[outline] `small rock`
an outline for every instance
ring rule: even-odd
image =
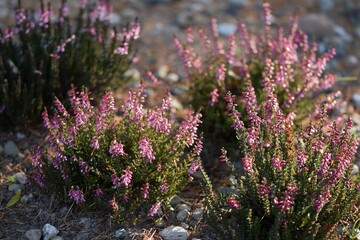
[[[351,42],[353,39],[351,35],[346,31],[344,27],[338,25],[334,25],[333,28],[334,32],[344,41],[347,42]]]
[[[157,71],[156,70],[156,75],[161,78],[165,79],[168,73],[169,69],[170,68],[166,65],[162,65],[162,67],[161,65]]]
[[[183,202],[185,202],[177,195],[173,195],[175,196],[171,199],[170,204],[173,208],[174,207]]]
[[[16,136],[18,140],[21,140],[25,138],[25,134],[18,132],[17,134],[16,132]]]
[[[317,3],[320,9],[323,11],[332,10],[330,9],[334,8],[335,4],[335,1],[333,0],[317,0]]]
[[[15,192],[23,189],[25,187],[21,184],[11,184],[10,186],[9,184],[8,190],[11,191]]]
[[[199,221],[201,219],[204,209],[202,208],[196,208],[192,214],[192,218],[197,221]]]
[[[182,227],[184,229],[189,229],[189,225],[187,223],[183,222],[182,221],[179,225],[179,227]]]
[[[185,220],[190,214],[188,210],[184,209],[180,211],[179,211],[176,217],[179,222],[181,222]]]
[[[56,236],[53,238],[50,239],[52,240],[64,240],[64,238],[60,236]]]
[[[181,102],[175,98],[173,97],[172,96],[171,101],[172,107],[178,110],[180,110],[184,109],[184,108]]]
[[[166,81],[169,83],[175,83],[179,81],[180,79],[179,75],[175,73],[169,73],[166,78]]]
[[[122,239],[126,238],[128,234],[126,230],[124,229],[120,229],[115,232],[115,237],[118,238]]]
[[[219,193],[227,194],[228,193],[232,193],[236,195],[239,195],[240,191],[239,193],[239,190],[231,187],[222,187],[219,189]]]
[[[164,240],[187,240],[189,236],[189,234],[186,229],[183,228],[178,226],[170,226],[161,231],[159,234]]]
[[[110,13],[109,18],[109,22],[110,24],[115,26],[120,24],[121,22],[121,18],[119,14],[115,13]]]
[[[59,232],[59,230],[55,227],[47,223],[47,225],[46,223],[42,230],[44,236],[44,240],[49,240],[55,237]]]
[[[32,230],[28,230],[25,234],[25,237],[29,240],[40,240],[42,235],[41,230],[39,229],[30,229]]]
[[[228,0],[229,9],[230,8],[243,8],[249,5],[249,2],[246,0]]]
[[[355,164],[354,165],[353,169],[351,173],[353,175],[357,175],[359,172],[359,166]]]
[[[16,144],[12,141],[7,141],[4,146],[4,151],[6,155],[14,156],[18,156],[20,152]]]
[[[191,207],[189,205],[185,204],[180,204],[176,205],[176,207],[177,211],[181,211],[184,210],[191,211]]]
[[[300,19],[299,23],[300,29],[301,29],[305,32],[311,36],[320,37],[328,36],[332,36],[334,35],[334,31],[333,27],[334,23],[333,22],[327,15],[323,14],[310,13],[310,14],[304,16]]]
[[[90,218],[82,217],[84,218],[81,218],[79,223],[86,229],[90,229],[91,227],[92,222]]]
[[[181,95],[185,93],[189,90],[186,86],[181,86],[177,87],[172,87],[170,90],[171,94],[175,95],[176,96]]]
[[[235,32],[237,28],[235,24],[229,23],[219,23],[218,26],[218,31],[220,35],[224,36],[228,36],[235,33]]]
[[[358,58],[357,57],[353,55],[349,55],[346,59],[347,63],[352,66],[357,66],[359,62]]]
[[[360,108],[360,94],[356,93],[354,93],[352,97],[352,101],[355,103],[355,107],[358,108]]]
[[[29,202],[33,197],[33,195],[31,192],[30,194],[22,196],[20,200],[21,202],[21,203],[25,204]]]
[[[21,172],[14,174],[13,176],[19,183],[24,185],[27,181],[27,177],[25,173]]]
[[[141,75],[141,73],[136,68],[132,68],[125,71],[124,76],[124,77],[129,78],[133,81],[137,82],[140,81]]]

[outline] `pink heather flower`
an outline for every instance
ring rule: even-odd
[[[306,164],[308,157],[308,153],[304,152],[306,153],[300,151],[299,153],[298,151],[297,158],[297,164],[300,171],[305,171],[303,170],[307,171],[308,170],[306,166]]]
[[[219,86],[223,86],[224,85],[225,77],[226,67],[225,69],[225,64],[222,64],[216,68],[216,79]]]
[[[323,178],[324,176],[327,172],[330,166],[331,162],[332,155],[331,152],[326,152],[328,153],[325,153],[321,161],[321,163],[319,169],[316,169],[315,172],[316,172],[319,179]]]
[[[119,181],[127,187],[128,187],[131,182],[132,178],[132,172],[129,170],[122,170],[124,174],[120,177]]]
[[[166,117],[165,117],[162,109],[158,109],[156,110],[150,111],[147,118],[148,126],[150,127],[154,127],[156,130],[157,131],[161,133],[170,133],[171,127],[171,125]]]
[[[145,199],[149,198],[148,197],[150,185],[150,183],[146,182],[144,186],[142,187],[143,197]]]
[[[242,160],[243,168],[245,173],[254,173],[253,167],[252,165],[253,163],[251,158],[249,157],[243,157]]]
[[[330,200],[331,195],[329,190],[326,190],[326,191],[318,195],[314,198],[313,208],[315,212],[319,212],[322,207]]]
[[[119,156],[123,156],[125,155],[124,148],[123,150],[124,145],[120,143],[118,143],[116,139],[114,139],[111,146],[110,145],[109,153],[113,156],[111,157]]]
[[[155,203],[151,208],[148,214],[148,216],[152,217],[157,213],[160,208],[160,203]]]
[[[124,45],[119,47],[114,50],[114,54],[121,55],[126,55],[130,52],[128,52],[129,50],[129,46],[127,42],[126,42],[123,44]]]
[[[105,117],[107,113],[113,113],[116,109],[114,105],[114,98],[112,93],[110,92],[106,92],[106,93],[102,98],[99,109],[101,118],[102,117]]]
[[[103,191],[99,188],[97,188],[93,190],[94,193],[98,196],[99,196],[103,195]]]
[[[229,91],[225,97],[225,99],[227,103],[227,107],[228,115],[232,117],[232,126],[230,126],[236,130],[240,130],[244,128],[244,123],[240,120],[241,116],[241,113],[236,110],[236,108],[237,104],[234,103],[235,99],[235,95],[232,95]]]
[[[85,202],[84,195],[82,191],[81,190],[77,190],[71,189],[69,192],[68,196],[72,199],[78,204]]]
[[[142,104],[143,100],[142,91],[140,90],[141,91],[137,94],[136,92],[132,91],[129,92],[129,96],[125,101],[125,106],[121,107],[123,108],[124,116],[129,116],[131,121],[135,123],[140,124],[140,120],[143,119],[143,106]]]
[[[66,118],[68,115],[68,113],[63,105],[58,98],[55,98],[54,103],[58,110],[62,115],[62,116]]]
[[[279,207],[281,212],[285,212],[289,211],[293,202],[293,198],[295,194],[298,189],[295,187],[290,187],[292,186],[288,184],[286,187],[288,191],[284,191],[282,194],[281,200],[280,200],[276,197],[274,197],[274,203]]]
[[[119,209],[119,207],[115,199],[111,199],[110,201],[109,199],[109,205],[111,206],[114,211],[118,211]]]
[[[111,176],[112,182],[115,187],[119,187],[121,185],[121,181],[120,178],[117,177],[116,174],[112,174]]]
[[[198,140],[197,140],[194,148],[194,152],[195,152],[197,156],[200,156],[201,153],[203,148],[203,143],[200,139]]]
[[[232,197],[228,197],[227,200],[229,207],[237,209],[243,208],[242,207],[238,200],[233,199]]]
[[[270,186],[267,185],[268,182],[266,178],[264,178],[262,182],[264,184],[258,184],[257,186],[258,190],[258,194],[261,196],[268,195],[270,194]]]
[[[279,171],[281,171],[284,166],[285,166],[286,162],[285,160],[280,160],[279,158],[275,157],[273,158],[272,159],[272,166]]]
[[[147,158],[147,160],[151,163],[154,159],[155,161],[155,156],[153,154],[153,150],[151,145],[149,141],[149,138],[145,137],[146,138],[142,138],[139,143],[139,150],[142,157]]]
[[[196,173],[197,169],[198,171],[199,165],[198,161],[194,161],[191,165],[189,169],[188,170],[188,174],[192,174]]]
[[[161,192],[166,192],[168,188],[168,184],[165,180],[160,187]]]
[[[228,38],[229,46],[229,48],[226,56],[227,60],[230,65],[235,65],[235,58],[236,44],[235,37],[232,33]]]
[[[92,138],[92,142],[91,146],[95,149],[97,149],[95,150],[99,149],[99,143],[98,138],[99,137],[95,136]]]
[[[196,134],[199,123],[201,123],[200,116],[201,118],[201,114],[199,113],[198,113],[194,116],[193,117],[193,112],[188,112],[190,113],[186,116],[185,120],[183,120],[178,132],[177,136],[176,134],[176,139],[184,141],[190,146],[192,146],[197,138],[197,134]]]
[[[146,74],[147,77],[149,81],[155,84],[159,82],[158,78],[151,72],[149,70]]]
[[[209,102],[210,106],[214,106],[215,103],[218,102],[218,96],[219,98],[218,90],[216,87],[210,94],[210,100]]]
[[[131,30],[130,30],[132,34],[133,39],[135,39],[135,40],[139,38],[140,36],[140,27],[141,29],[140,23],[136,22],[132,22],[131,25]]]
[[[171,110],[172,106],[171,93],[169,92],[168,91],[165,97],[162,101],[162,105],[161,108],[163,111],[170,110]]]
[[[81,173],[85,174],[89,172],[90,171],[90,167],[86,162],[81,159],[80,158],[79,164],[81,172]]]

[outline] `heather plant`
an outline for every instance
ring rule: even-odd
[[[281,109],[275,93],[276,89],[276,80],[269,79],[265,82],[266,102],[258,102],[253,86],[249,85],[247,90],[242,97],[245,104],[245,114],[239,113],[236,97],[229,92],[226,96],[228,114],[232,120],[232,127],[237,136],[239,148],[238,158],[234,162],[241,162],[240,167],[235,167],[228,157],[225,148],[220,160],[227,163],[233,173],[233,177],[231,182],[232,188],[215,196],[209,178],[205,177],[207,184],[208,223],[226,239],[338,239],[347,239],[355,234],[358,230],[352,227],[350,232],[336,230],[348,223],[354,223],[360,214],[360,180],[358,176],[353,182],[351,177],[352,163],[358,144],[354,136],[349,133],[352,123],[349,118],[346,122],[343,129],[339,130],[335,122],[327,127],[327,115],[324,106],[318,121],[298,130],[293,129],[293,117],[288,117]],[[247,127],[243,119],[249,120]]]
[[[46,4],[41,0],[41,8],[36,12],[22,8],[20,0],[15,11],[16,15],[15,26],[0,30],[0,121],[4,126],[24,124],[28,121],[33,122],[41,119],[41,114],[44,106],[50,107],[56,95],[61,100],[66,98],[66,94],[72,84],[77,87],[86,86],[97,98],[110,88],[114,90],[125,83],[127,79],[122,75],[130,66],[134,54],[133,47],[134,40],[139,37],[140,25],[136,22],[130,23],[126,27],[119,29],[112,27],[109,21],[109,7],[106,1],[100,0],[93,5],[87,4],[84,0],[77,15],[73,20],[68,15],[68,8],[65,0],[61,2],[57,16],[50,4]]]
[[[45,127],[49,130],[48,139],[50,146],[45,152],[39,146],[32,156],[34,169],[32,179],[38,186],[46,192],[56,194],[74,202],[85,209],[90,207],[111,208],[117,220],[121,220],[126,216],[129,221],[131,216],[138,217],[143,215],[154,216],[163,204],[167,204],[168,200],[191,180],[198,167],[199,156],[202,149],[202,143],[196,132],[199,122],[200,114],[194,114],[191,110],[180,124],[174,121],[171,112],[171,97],[169,93],[160,107],[146,110],[143,105],[145,100],[144,89],[142,86],[138,92],[130,91],[128,96],[123,105],[119,110],[120,116],[115,115],[114,99],[111,92],[107,92],[102,98],[98,108],[93,107],[87,91],[76,92],[74,88],[69,91],[71,111],[67,111],[58,99],[54,101],[57,111],[50,119],[46,110],[42,114]]]
[[[324,56],[319,56],[316,43],[311,45],[306,34],[298,29],[297,19],[294,19],[288,34],[281,28],[275,33],[272,28],[271,21],[271,11],[268,3],[263,3],[263,20],[264,29],[259,35],[251,34],[243,23],[239,23],[236,32],[228,37],[224,44],[219,35],[216,18],[211,20],[209,35],[203,29],[197,30],[189,28],[186,34],[186,39],[183,44],[179,39],[174,38],[174,42],[188,78],[190,90],[191,105],[196,109],[202,109],[203,121],[202,129],[206,138],[213,140],[224,139],[228,141],[235,141],[235,137],[229,127],[230,119],[223,114],[226,109],[225,95],[229,90],[236,95],[241,95],[250,83],[254,88],[254,92],[259,102],[266,101],[264,85],[266,78],[275,79],[275,93],[278,97],[279,105],[285,115],[290,116],[296,113],[295,123],[298,125],[303,119],[312,116],[318,116],[320,112],[319,106],[324,103],[329,110],[340,103],[334,101],[341,93],[324,94],[334,85],[335,76],[324,72],[327,62],[335,55],[335,50],[331,49]],[[244,125],[248,124],[249,120],[244,120]],[[246,109],[239,109],[242,114]]]

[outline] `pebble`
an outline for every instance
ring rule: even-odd
[[[317,0],[317,3],[320,9],[320,10],[325,11],[327,11],[333,9],[335,5],[335,1],[333,0]]]
[[[174,96],[182,95],[188,91],[189,89],[188,87],[184,86],[180,86],[178,87],[172,87],[170,90],[171,94],[176,95]]]
[[[239,190],[231,187],[221,187],[219,190],[219,192],[224,194],[231,193],[238,195],[239,195],[240,191],[239,193]]]
[[[318,38],[321,37],[328,36],[332,36],[334,35],[334,31],[333,27],[334,23],[333,22],[327,15],[323,14],[310,13],[310,14],[304,16],[300,18],[299,23],[300,29],[301,29],[305,32],[311,36],[314,36]]]
[[[138,69],[134,68],[133,68],[126,70],[124,74],[124,77],[129,78],[133,81],[138,82],[140,81],[141,75],[141,74]]]
[[[156,75],[161,78],[165,79],[169,71],[169,67],[166,65],[162,65],[162,67],[161,65],[157,71],[156,70]]]
[[[183,228],[179,226],[169,226],[160,232],[159,235],[165,240],[187,240],[189,236],[189,234],[186,229]]]
[[[13,156],[18,156],[20,152],[20,151],[17,146],[14,142],[10,140],[11,141],[7,141],[4,146],[4,151],[6,155]]]
[[[196,208],[193,212],[192,214],[192,218],[197,221],[199,221],[202,217],[202,216],[204,209],[202,208]]]
[[[355,103],[355,107],[358,108],[360,108],[360,94],[356,93],[354,93],[352,97],[352,101]]]
[[[249,4],[248,0],[228,0],[229,9],[230,8],[243,8],[248,6]]]
[[[91,226],[92,222],[90,218],[82,217],[84,218],[81,218],[79,223],[83,226],[86,230],[91,228]]]
[[[178,212],[176,217],[179,222],[181,222],[185,220],[190,214],[188,210],[184,209]]]
[[[21,184],[11,184],[10,186],[9,184],[8,190],[11,191],[15,192],[23,189],[25,187]]]
[[[180,204],[176,205],[176,210],[179,211],[185,210],[190,211],[191,211],[191,207],[189,205],[185,204]]]
[[[218,26],[218,31],[220,35],[224,36],[228,36],[235,33],[235,32],[237,28],[235,24],[224,22],[226,23],[219,23]]]
[[[121,18],[119,14],[115,13],[110,13],[109,18],[109,23],[114,26],[116,26],[120,24],[121,22]]]
[[[166,78],[166,82],[171,83],[175,83],[179,81],[180,79],[179,75],[175,73],[169,73]]]
[[[21,172],[14,174],[13,176],[19,183],[24,185],[27,181],[27,177],[25,173]]]
[[[117,238],[123,239],[126,238],[128,234],[126,230],[124,229],[118,229],[117,231],[116,229],[115,236]]]
[[[185,202],[177,195],[173,195],[175,196],[171,199],[170,204],[173,208],[174,207],[178,205],[179,204]]]
[[[25,134],[20,132],[16,133],[16,136],[18,140],[21,140],[25,138]]]
[[[59,232],[59,230],[55,227],[47,223],[47,224],[43,227],[42,232],[44,236],[44,240],[49,240],[54,238]]]
[[[175,98],[173,97],[172,96],[171,101],[172,107],[178,110],[180,110],[184,109],[184,108],[181,102]]]
[[[28,230],[25,234],[25,237],[29,240],[40,240],[42,235],[41,230],[39,229],[30,229],[32,230]]]
[[[183,222],[179,224],[179,227],[182,227],[184,229],[189,229],[189,224],[188,224],[184,222]]]
[[[23,195],[20,200],[22,204],[26,204],[27,203],[33,198],[33,194],[31,193],[27,195]]]
[[[353,175],[357,175],[359,172],[359,165],[358,167],[355,163],[353,169],[351,173]]]
[[[52,240],[64,240],[64,238],[60,236],[56,236],[53,238],[50,239]]]
[[[345,30],[345,28],[339,25],[334,25],[333,28],[334,31],[343,41],[347,42],[351,42],[353,39],[351,35]]]

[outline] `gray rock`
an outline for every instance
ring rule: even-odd
[[[17,139],[21,140],[25,138],[26,137],[24,133],[19,132],[17,133],[16,134]]]
[[[184,109],[184,108],[181,102],[175,98],[173,97],[172,96],[171,101],[172,107],[178,110],[180,110]]]
[[[335,0],[317,0],[317,3],[320,9],[320,10],[325,11],[333,9],[335,5]]]
[[[226,23],[219,23],[218,26],[218,31],[220,35],[224,36],[228,36],[235,33],[235,32],[237,28],[235,24],[224,22]]]
[[[354,31],[356,35],[360,38],[360,26],[355,27],[355,30]]]
[[[176,210],[179,211],[185,210],[190,211],[191,211],[191,207],[189,205],[185,204],[180,204],[176,205]]]
[[[15,192],[23,189],[25,187],[21,184],[11,184],[10,186],[9,184],[8,190],[11,191]]]
[[[20,200],[22,204],[25,204],[29,202],[33,198],[33,194],[31,193],[27,195],[23,195]]]
[[[90,229],[91,227],[92,222],[90,218],[84,217],[82,218],[80,218],[80,222],[79,223],[86,229]]]
[[[162,65],[162,67],[161,65],[157,71],[156,70],[156,75],[161,78],[165,79],[169,71],[169,67],[166,65]]]
[[[14,174],[13,176],[19,183],[24,185],[27,181],[27,177],[25,173],[21,172]]]
[[[179,86],[177,87],[172,87],[170,90],[171,94],[175,95],[176,96],[185,94],[189,89],[187,86]]]
[[[333,28],[334,32],[344,41],[347,42],[351,42],[353,39],[351,35],[346,31],[344,27],[338,25],[334,25]]]
[[[170,226],[161,231],[159,234],[164,240],[187,240],[189,236],[189,234],[186,229],[183,228],[178,226]]]
[[[30,229],[32,230],[28,230],[25,234],[25,237],[29,240],[40,240],[42,235],[41,230],[39,229]]]
[[[180,211],[179,211],[176,217],[177,219],[177,221],[181,222],[185,220],[190,214],[188,210],[184,209]]]
[[[357,57],[353,55],[349,55],[346,59],[347,63],[352,66],[357,66],[359,63],[359,61]]]
[[[239,190],[231,187],[221,187],[219,190],[219,192],[224,194],[228,193],[232,193],[236,195],[239,195]]]
[[[353,169],[351,173],[353,175],[357,175],[359,172],[359,166],[355,164],[354,165]]]
[[[44,240],[49,240],[55,237],[56,237],[56,236],[59,232],[59,230],[55,227],[47,223],[47,224],[43,227],[42,232],[44,236]]]
[[[120,229],[115,232],[115,237],[121,239],[122,239],[126,238],[128,234],[126,230],[124,229]]]
[[[327,15],[323,14],[310,13],[310,14],[304,16],[300,18],[299,23],[300,28],[312,37],[316,37],[317,38],[327,36],[331,36],[335,34],[333,28],[334,24],[333,22]]]
[[[126,70],[124,74],[124,77],[129,78],[133,81],[138,82],[139,82],[141,77],[141,73],[135,68],[131,68],[127,70]]]
[[[249,4],[248,0],[228,0],[229,9],[230,8],[243,8],[248,6]]]
[[[202,213],[203,215],[204,208],[197,208],[193,211],[192,216],[192,218],[197,221],[199,221],[202,217]]]
[[[180,79],[179,75],[175,73],[169,73],[166,78],[166,82],[171,83],[175,83],[179,81]]]
[[[121,22],[121,18],[119,14],[115,13],[110,13],[109,18],[109,22],[110,24],[115,26],[120,24]]]
[[[360,108],[360,94],[356,93],[354,93],[352,97],[352,100],[355,104],[356,108]]]
[[[18,156],[20,152],[20,151],[17,146],[14,142],[10,140],[11,141],[7,141],[4,146],[4,151],[6,155],[13,156]]]
[[[171,199],[170,204],[173,208],[174,207],[178,205],[179,204],[185,202],[177,195],[173,195],[175,196]]]
[[[52,240],[64,240],[64,238],[60,236],[56,236],[53,238],[50,239]]]
[[[179,228],[180,227],[184,229],[189,229],[190,226],[188,226],[190,225],[184,222],[182,222],[179,224]]]

